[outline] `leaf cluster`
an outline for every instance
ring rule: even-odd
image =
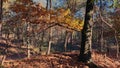
[[[56,25],[60,25],[66,28],[67,28],[79,31],[82,30],[83,25],[84,25],[83,21],[79,19],[75,19],[71,14],[71,13],[70,9],[64,9],[60,8],[55,10],[45,10],[47,9],[42,6],[41,5],[40,3],[36,5],[37,4],[32,3],[32,1],[30,0],[18,0],[13,4],[11,5],[10,9],[17,14],[21,14],[19,15],[19,19],[24,20],[24,21],[36,24],[40,24],[44,23],[48,24],[52,24],[56,23]]]

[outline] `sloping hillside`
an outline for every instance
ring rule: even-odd
[[[42,55],[33,56],[29,59],[23,58],[25,59],[19,60],[6,60],[5,63],[5,67],[8,68],[14,68],[12,67],[17,68],[97,68],[92,66],[94,65],[92,64],[84,64],[80,62],[77,61],[78,56],[78,52],[74,52],[76,51],[72,52],[68,52],[62,53],[53,54],[46,56],[47,55],[40,56]],[[93,60],[95,64],[96,64],[98,68],[119,68],[120,66],[120,61],[115,61],[107,57],[105,59],[104,56],[96,53],[95,53],[91,56],[93,56]]]

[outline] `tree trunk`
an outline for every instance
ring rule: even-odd
[[[49,0],[46,0],[46,9],[48,9],[48,4]]]
[[[24,20],[25,25],[24,23],[23,32],[23,44],[26,45],[27,45],[27,58],[30,58],[30,38],[28,36],[29,29],[28,26],[29,28],[29,23],[28,23],[25,21]]]
[[[42,34],[40,47],[39,50],[40,53],[42,51],[42,47],[44,40],[44,34],[45,34],[43,30]]]
[[[52,7],[52,1],[50,0],[50,11]]]
[[[27,47],[27,58],[30,58],[30,44],[28,42]]]
[[[49,41],[49,47],[48,45],[47,55],[49,55],[51,50],[51,47],[52,41]]]
[[[69,47],[69,51],[73,50],[72,49],[73,41],[72,43],[73,39],[73,32],[71,32],[70,35],[70,42]]]
[[[101,20],[101,32],[100,43],[101,41],[100,46],[100,51],[103,52],[104,41],[103,34],[103,24]]]
[[[94,4],[93,0],[87,0],[86,8],[85,19],[85,20],[82,32],[82,37],[81,46],[79,58],[79,61],[86,62],[88,63],[91,62],[91,47],[92,43],[91,45],[92,41],[91,43],[92,39],[92,22],[93,8]]]
[[[67,47],[69,34],[66,30],[66,34],[64,46],[64,51],[66,52],[67,51]]]
[[[103,50],[104,46],[103,48],[104,44],[104,40],[103,35],[103,24],[102,20],[100,20],[101,24],[100,22],[101,26],[101,34],[100,43],[101,41],[100,45],[101,43],[100,48],[101,46],[100,51],[103,52]],[[103,16],[103,14],[102,14],[104,10],[103,9],[103,5],[102,0],[100,0],[100,12]]]
[[[30,58],[30,54],[31,56],[30,51],[30,38],[31,37],[27,36],[27,58]],[[29,33],[30,26],[29,22],[28,24],[27,22],[27,33],[28,31]],[[28,33],[26,34],[29,35]]]
[[[117,32],[115,30],[115,34],[116,46],[116,57],[119,58],[119,45],[117,37]]]
[[[3,0],[0,0],[0,36],[2,36],[2,10],[3,12],[2,8],[3,4]]]
[[[47,55],[51,54],[50,53],[52,42],[52,28],[50,28],[50,32],[49,39],[49,44],[47,52]],[[49,3],[50,5],[49,6],[51,11],[52,6],[52,2],[53,1],[49,0]],[[46,9],[48,9],[48,4],[47,2],[46,8],[47,7]],[[51,19],[51,15],[50,13],[50,17]],[[48,2],[48,0],[46,1]]]
[[[47,55],[51,54],[50,53],[52,42],[52,28],[50,28],[50,32],[49,39],[49,44],[47,52]]]

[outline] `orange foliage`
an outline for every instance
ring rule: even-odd
[[[19,2],[26,3],[27,5],[26,5],[19,3],[15,3],[15,4],[11,6],[11,10],[17,13],[21,13],[21,15],[20,15],[22,19],[24,19],[29,22],[31,23],[38,24],[42,22],[46,23],[47,24],[57,23],[57,24],[62,26],[66,28],[73,29],[77,30],[78,31],[82,30],[83,25],[83,21],[78,19],[76,19],[72,16],[70,16],[71,12],[70,13],[70,9],[67,9],[67,10],[60,8],[62,9],[52,10],[46,10],[43,6],[42,8],[41,4],[36,5],[31,3],[31,4],[27,4],[27,3],[31,2],[31,0],[16,0]]]

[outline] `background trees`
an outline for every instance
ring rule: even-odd
[[[101,53],[107,54],[111,55],[113,51],[116,55],[118,59],[119,57],[119,44],[118,46],[119,40],[119,32],[120,34],[119,27],[119,9],[113,4],[119,4],[110,0],[110,1],[105,0],[103,1],[101,0],[93,2],[93,0],[87,0],[89,1],[83,0],[55,0],[47,0],[43,1],[46,3],[37,3],[40,1],[34,0],[10,0],[3,2],[3,9],[1,9],[3,15],[2,20],[3,21],[2,26],[1,32],[0,32],[2,37],[1,39],[6,41],[7,43],[3,44],[11,47],[1,47],[1,52],[2,52],[4,51],[2,50],[7,48],[8,52],[7,55],[14,55],[17,50],[17,56],[22,57],[23,57],[23,54],[29,58],[31,56],[48,54],[56,52],[71,52],[75,50],[79,50],[81,47],[79,58],[80,61],[87,62],[91,61],[91,58],[92,48],[97,51]],[[16,50],[14,51],[9,50],[12,48]],[[84,9],[86,6],[86,10]],[[39,0],[42,1],[44,0]],[[94,14],[93,12],[94,9]],[[23,53],[22,55],[20,54]]]

